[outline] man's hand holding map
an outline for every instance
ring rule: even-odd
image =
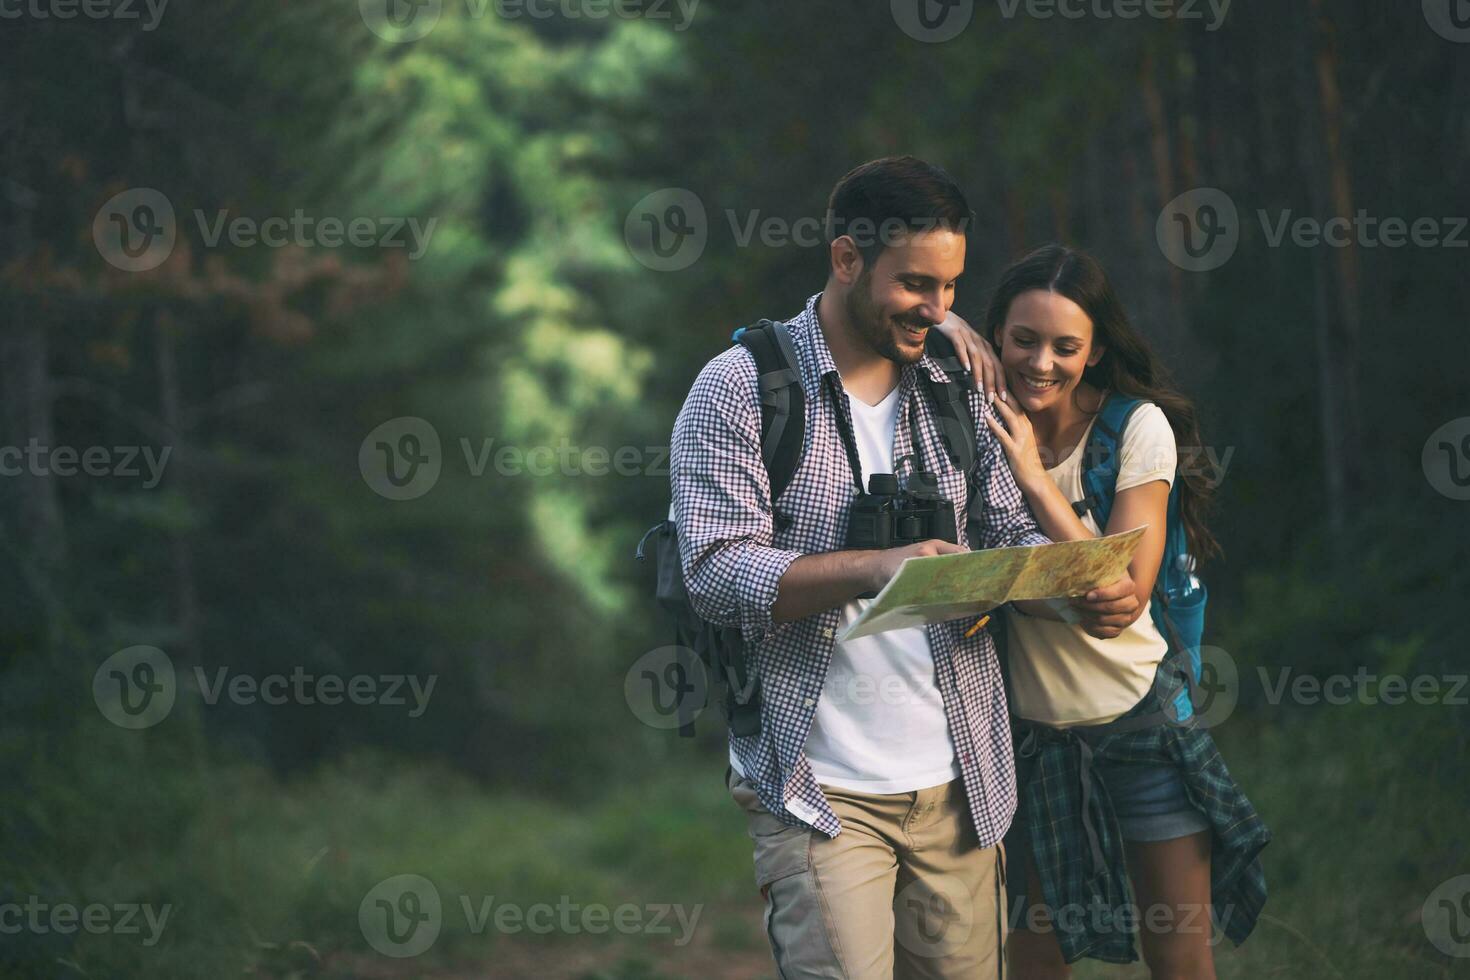
[[[907,559],[870,605],[838,638],[843,641],[884,631],[978,615],[1010,601],[1078,596],[1119,579],[1124,573],[1145,528],[1141,527],[1105,537],[1035,546],[994,549]]]

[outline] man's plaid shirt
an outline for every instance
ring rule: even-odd
[[[852,426],[841,380],[817,319],[818,293],[789,324],[805,397],[805,440],[801,460],[779,503],[783,529],[776,530],[767,472],[762,461],[760,415],[755,361],[743,347],[734,346],[708,363],[698,377],[674,425],[671,459],[673,502],[686,587],[695,610],[709,622],[742,629],[750,662],[762,683],[761,730],[757,735],[731,738],[732,751],[766,807],[788,825],[807,824],[835,838],[842,828],[807,764],[804,748],[833,653],[841,610],[835,607],[796,621],[773,625],[771,613],[782,575],[798,556],[844,549],[849,505],[856,491],[837,424]],[[964,638],[970,619],[927,626],[939,688],[981,847],[1002,839],[1017,805],[1007,705],[993,643],[986,629]],[[911,415],[918,410],[919,467],[937,473],[942,494],[955,503],[961,545],[970,547],[972,531],[985,548],[1049,543],[1027,508],[997,441],[982,420],[991,410],[972,387],[967,393],[976,425],[975,502],[966,521],[967,481],[948,457],[918,372],[949,380],[927,353],[920,362],[902,367],[894,459],[913,453]]]

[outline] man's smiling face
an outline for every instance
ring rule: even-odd
[[[965,236],[948,229],[938,229],[911,232],[887,246],[871,266],[867,266],[844,298],[847,315],[858,338],[875,352],[899,364],[915,363],[922,357],[927,329],[945,320],[954,299],[956,281],[965,268]]]

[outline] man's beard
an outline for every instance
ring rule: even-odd
[[[918,362],[925,351],[922,345],[915,349],[903,348],[897,343],[893,318],[886,317],[871,297],[869,272],[865,271],[858,281],[845,297],[845,307],[848,318],[860,340],[876,353],[900,365]],[[909,314],[898,318],[899,322],[910,323],[919,328],[930,327],[931,322],[915,314]]]

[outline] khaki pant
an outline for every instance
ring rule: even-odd
[[[1005,977],[1004,847],[979,848],[961,781],[900,794],[877,795],[823,786],[823,790],[843,826],[836,839],[805,826],[792,827],[778,821],[759,801],[752,784],[731,770],[727,774],[730,793],[746,814],[754,849],[755,876],[766,902],[766,927],[781,980],[906,978],[986,980]]]

